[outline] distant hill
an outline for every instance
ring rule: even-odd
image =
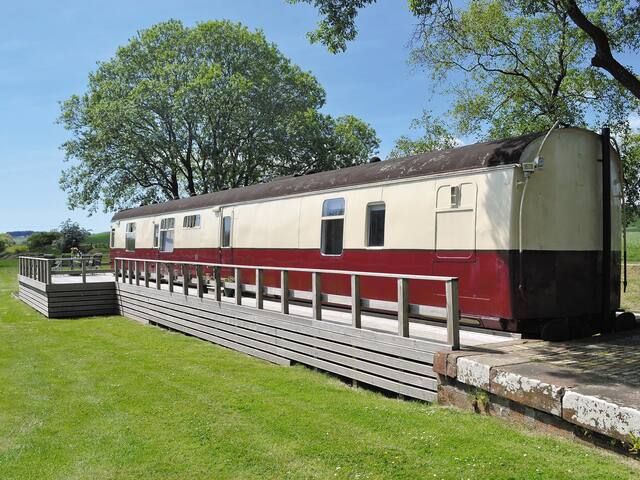
[[[36,233],[33,231],[15,231],[11,232],[5,232],[14,238],[23,237],[28,237],[34,233]]]

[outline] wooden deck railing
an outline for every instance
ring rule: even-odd
[[[240,265],[136,259],[118,257],[113,260],[116,281],[139,285],[160,290],[165,282],[170,292],[174,292],[174,286],[181,284],[184,296],[190,295],[190,287],[194,285],[197,297],[202,298],[206,290],[213,286],[216,301],[221,301],[224,288],[234,291],[235,304],[242,305],[243,292],[254,293],[257,309],[264,309],[264,294],[280,298],[281,313],[289,314],[290,298],[310,300],[313,318],[321,321],[323,303],[350,307],[353,328],[361,328],[362,308],[395,312],[398,322],[398,336],[409,337],[409,315],[414,314],[446,321],[448,346],[455,350],[460,348],[458,292],[458,278],[453,277],[317,269]],[[443,282],[445,288],[446,308],[409,303],[409,280]],[[396,279],[397,284],[397,302],[361,298],[360,282],[363,277]],[[338,275],[351,277],[351,296],[322,293],[322,275]],[[311,290],[290,290],[289,285],[289,272],[309,273],[311,277]],[[264,286],[264,274],[267,270],[280,272],[280,287]],[[242,270],[255,271],[255,284],[242,284]],[[223,282],[221,271],[230,269],[234,271],[233,282]]]
[[[49,258],[41,257],[21,256],[19,259],[19,274],[48,285],[52,283],[52,276],[57,275],[74,275],[80,277],[83,283],[86,283],[87,276],[99,273],[108,273],[113,271],[110,267],[110,260],[102,258],[101,265],[95,265],[93,256]]]

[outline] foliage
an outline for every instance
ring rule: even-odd
[[[436,150],[442,150],[454,148],[459,146],[460,142],[451,132],[450,128],[442,122],[433,118],[429,112],[425,111],[420,119],[413,120],[411,124],[411,129],[423,131],[423,135],[417,139],[412,139],[407,136],[402,136],[396,140],[395,146],[389,154],[389,158],[395,158],[420,154]]]
[[[0,338],[9,348],[0,348],[0,413],[0,476],[4,479],[128,479],[151,478],[176,479],[394,479],[443,478],[605,478],[610,479],[637,478],[638,467],[603,452],[566,439],[537,434],[533,429],[520,428],[498,419],[417,402],[402,402],[367,390],[346,388],[339,380],[303,367],[284,368],[189,337],[117,317],[80,318],[72,321],[47,322],[41,315],[10,295],[15,288],[16,262],[0,261]]]
[[[60,238],[61,234],[55,231],[51,231],[49,232],[38,232],[34,233],[27,238],[26,244],[29,250],[36,252],[45,251],[51,249],[55,242]]]
[[[626,127],[621,133],[619,142],[621,159],[625,184],[624,193],[624,222],[628,225],[633,221],[640,218],[640,133],[635,132]]]
[[[634,51],[640,44],[640,25],[639,19],[640,6],[637,0],[505,0],[502,4],[509,9],[519,11],[522,19],[552,14],[569,20],[593,49],[589,65],[607,72],[619,83],[620,87],[640,100],[640,80],[629,67],[622,65],[614,56],[626,50]],[[332,53],[345,51],[347,42],[353,40],[357,34],[355,22],[359,10],[373,4],[377,0],[288,0],[292,3],[307,3],[316,7],[323,18],[319,23],[318,29],[309,35],[313,42],[323,42]],[[422,33],[425,26],[436,30],[449,20],[455,20],[455,6],[460,4],[451,0],[408,0],[409,9],[421,21],[417,32]],[[555,50],[540,50],[539,55],[554,55]],[[500,28],[500,17],[488,27]],[[476,1],[467,0],[466,5],[470,9]],[[460,47],[465,48],[470,45],[461,42]],[[490,28],[486,33],[490,35]]]
[[[515,2],[511,0],[470,0],[464,9],[452,8],[445,13],[427,17],[420,27],[419,44],[412,54],[413,61],[429,70],[439,83],[449,85],[448,90],[455,98],[452,112],[460,132],[467,134],[485,131],[488,138],[503,138],[547,129],[557,120],[564,126],[594,126],[608,123],[614,126],[623,124],[629,113],[638,104],[615,81],[611,80],[602,72],[587,65],[587,39],[562,10],[544,11],[532,14],[528,11],[527,2]],[[461,82],[454,82],[461,72],[465,75]]]
[[[82,243],[89,237],[90,233],[89,231],[83,228],[77,223],[68,219],[62,223],[59,228],[59,236],[54,243],[54,247],[63,253],[68,253],[73,248],[79,248],[81,243]]]
[[[13,238],[9,234],[3,233],[4,234],[0,234],[0,253],[2,252],[8,247],[15,244],[15,242]]]
[[[636,455],[640,454],[640,433],[636,434],[632,433],[630,433],[628,442],[629,446],[628,447],[628,451],[632,454]]]
[[[211,21],[187,29],[180,21],[167,21],[142,31],[90,75],[87,93],[75,95],[63,103],[59,121],[71,132],[71,138],[63,145],[67,158],[75,161],[61,176],[60,184],[67,193],[69,205],[97,210],[100,205],[107,211],[256,183],[282,175],[302,174],[310,170],[335,168],[365,162],[377,148],[379,141],[371,127],[352,116],[334,118],[319,111],[325,100],[325,92],[314,77],[293,64],[259,31],[252,32],[242,25],[224,21]]]

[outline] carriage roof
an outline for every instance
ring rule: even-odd
[[[118,212],[113,216],[112,221],[154,215],[160,215],[178,211],[193,210],[229,204],[360,185],[435,174],[514,164],[518,163],[523,150],[542,133],[535,133],[508,139],[474,144],[447,150],[435,151],[423,154],[371,163],[329,171],[297,176],[281,177],[268,182],[154,204],[147,205]]]

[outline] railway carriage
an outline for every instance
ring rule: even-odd
[[[578,330],[593,323],[601,311],[603,237],[602,138],[589,130],[566,128],[524,136],[302,176],[280,178],[270,182],[121,211],[113,216],[111,228],[112,258],[118,257],[268,266],[459,276],[459,303],[463,320],[490,329],[539,334],[542,326],[562,318]],[[612,245],[609,290],[611,309],[619,307],[622,181],[618,153],[610,146],[611,230]],[[396,285],[388,279],[366,278],[361,285],[362,297],[395,301]],[[410,287],[411,303],[444,306],[443,287],[423,282]],[[323,281],[323,292],[349,295],[349,278],[337,276]],[[310,290],[310,279],[307,275],[291,272],[290,289]],[[279,286],[279,278],[266,271],[265,285]],[[242,281],[251,283],[254,275],[249,269]]]

